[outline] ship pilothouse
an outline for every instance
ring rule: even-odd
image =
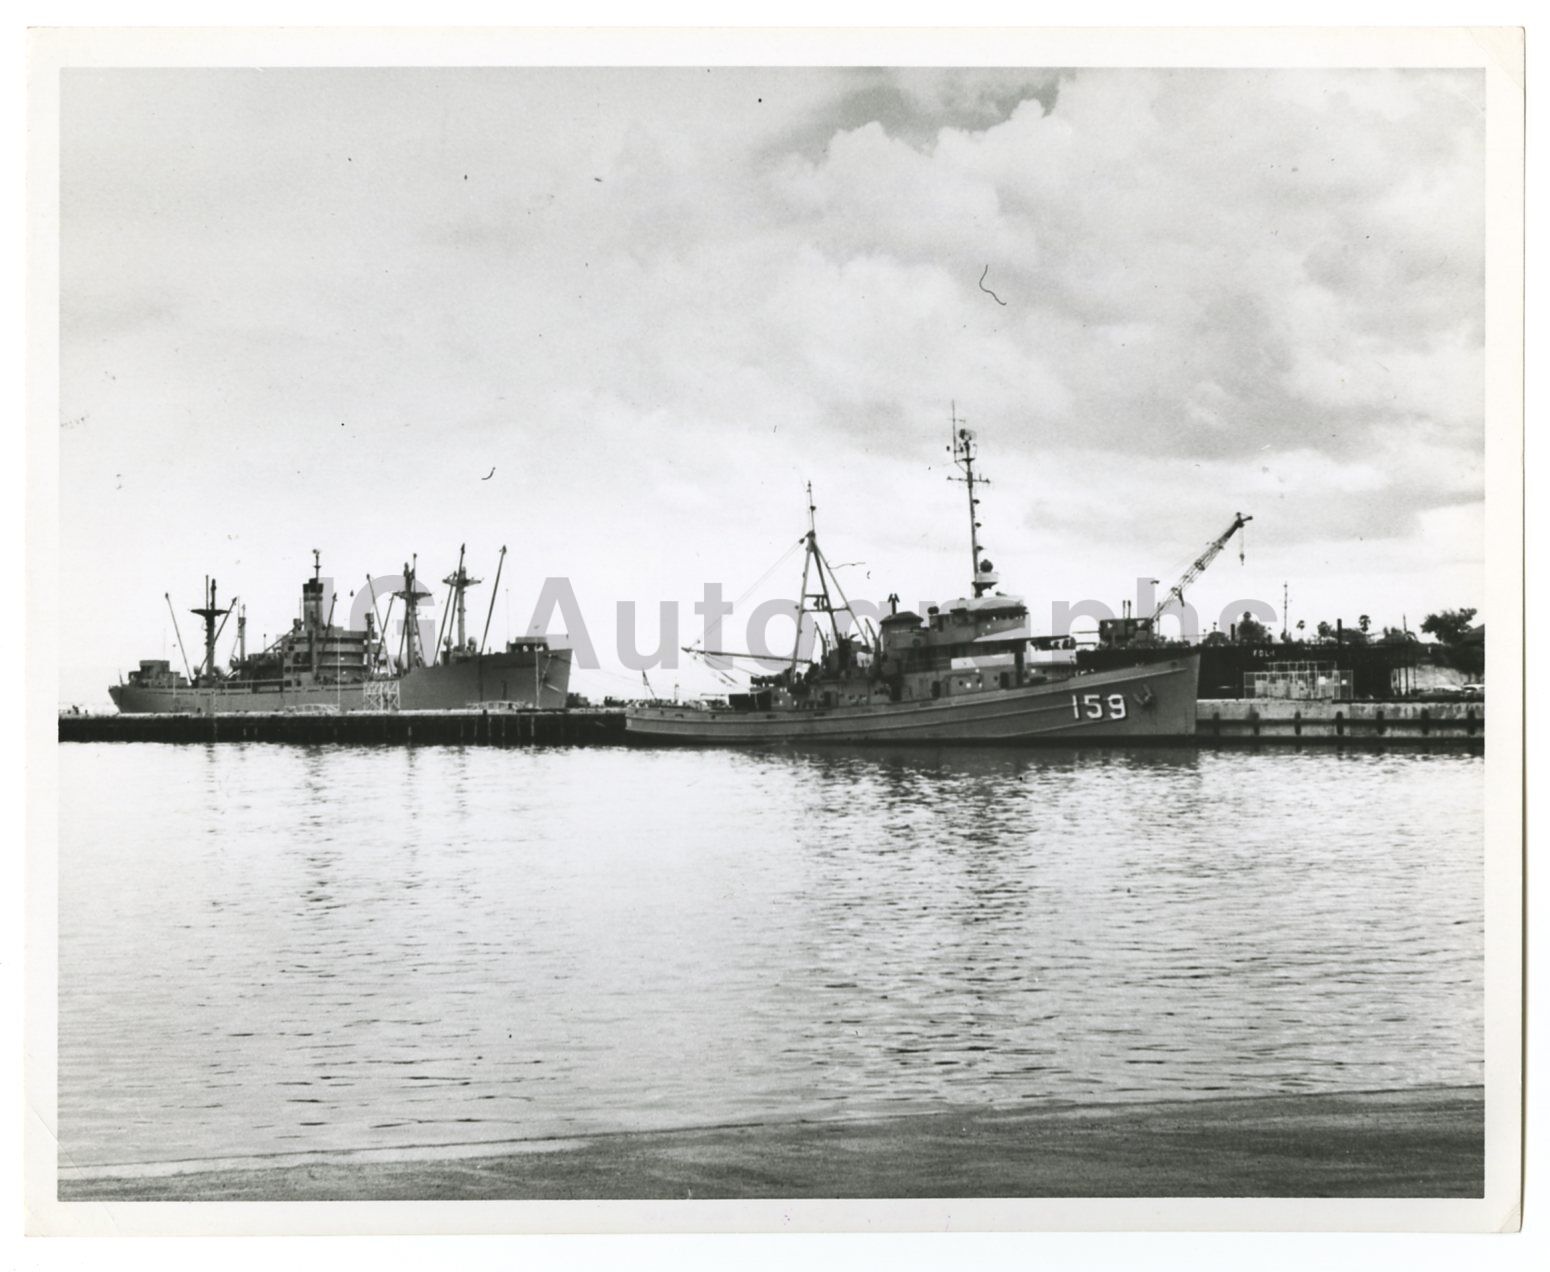
[[[347,629],[334,625],[337,593],[327,592],[321,573],[321,553],[313,548],[313,577],[302,582],[302,617],[295,623],[289,639],[282,638],[274,648],[281,653],[281,671],[288,687],[297,688],[309,685],[330,686],[357,685],[368,675],[372,632]]]

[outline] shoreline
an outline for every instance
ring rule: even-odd
[[[756,1123],[659,1131],[624,1131],[512,1143],[488,1153],[259,1166],[199,1168],[152,1175],[101,1174],[60,1180],[59,1201],[524,1200],[983,1197],[1481,1197],[1484,1189],[1484,1090],[1478,1085],[1345,1093],[1231,1097],[1039,1108],[1034,1110],[964,1109],[866,1119]]]

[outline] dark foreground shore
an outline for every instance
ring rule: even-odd
[[[332,1161],[266,1168],[214,1169],[142,1178],[104,1176],[60,1181],[61,1201],[512,1200],[619,1199],[993,1197],[1480,1197],[1484,1186],[1484,1107],[1481,1087],[1438,1087],[1401,1091],[943,1113],[854,1121],[776,1123],[606,1135],[529,1144],[490,1156],[405,1161]]]

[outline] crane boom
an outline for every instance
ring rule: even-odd
[[[1212,541],[1184,573],[1151,615],[1151,621],[1154,625],[1165,610],[1176,600],[1182,605],[1184,590],[1196,580],[1212,562],[1231,538],[1253,517],[1239,513],[1235,514],[1233,522],[1222,534]]]

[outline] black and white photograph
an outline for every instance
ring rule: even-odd
[[[30,669],[34,810],[29,837],[29,1224],[39,1231],[290,1231],[300,1201],[313,1231],[538,1231],[583,1227],[685,1230],[1268,1226],[1501,1230],[1518,1224],[1522,1079],[1522,33],[1436,30],[1223,37],[1006,31],[838,40],[448,33],[322,43],[322,33],[48,32],[32,43],[34,365],[28,609],[53,665]]]

